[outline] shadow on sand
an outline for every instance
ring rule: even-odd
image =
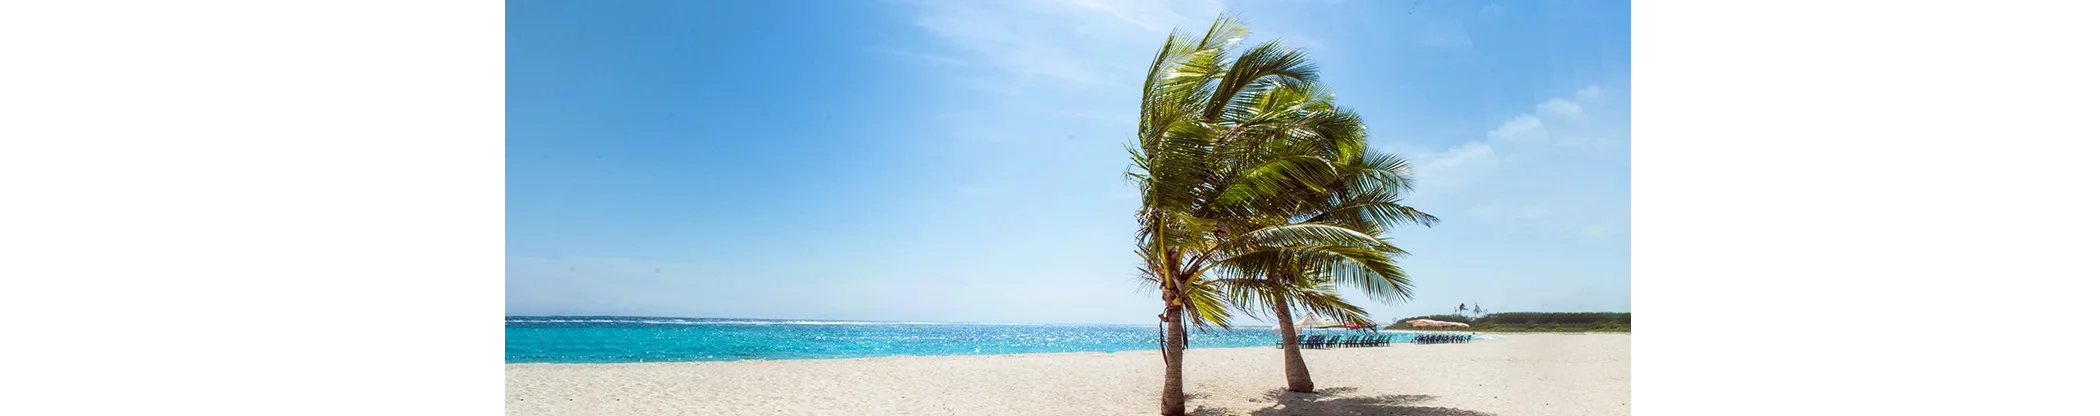
[[[1264,396],[1276,403],[1272,405],[1249,413],[1231,413],[1223,409],[1211,408],[1197,408],[1190,414],[1199,416],[1427,416],[1493,416],[1489,413],[1444,407],[1415,406],[1435,397],[1424,395],[1394,395],[1355,397],[1339,397],[1358,390],[1352,387],[1319,388],[1315,393],[1296,393],[1281,389],[1273,390]]]

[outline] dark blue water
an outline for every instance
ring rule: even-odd
[[[912,355],[921,356],[1063,352],[1104,352],[1158,349],[1157,327],[1132,325],[1064,325],[782,320],[695,318],[585,317],[506,317],[505,343],[507,363],[593,363],[846,358]],[[1270,346],[1279,338],[1264,327],[1190,333],[1191,348]]]

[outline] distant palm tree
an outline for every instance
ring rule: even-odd
[[[1353,267],[1382,276],[1400,275],[1390,258],[1391,245],[1375,236],[1345,226],[1316,221],[1285,221],[1305,209],[1305,201],[1346,172],[1336,166],[1361,158],[1367,150],[1359,122],[1352,113],[1285,105],[1312,101],[1286,99],[1293,95],[1314,96],[1318,74],[1304,54],[1273,41],[1235,51],[1247,28],[1223,14],[1199,37],[1176,31],[1170,35],[1149,68],[1143,89],[1137,136],[1127,177],[1141,189],[1137,239],[1140,269],[1148,288],[1158,289],[1163,303],[1160,340],[1166,368],[1160,411],[1162,415],[1186,414],[1181,372],[1188,327],[1229,326],[1228,279],[1257,277],[1247,271],[1288,269],[1284,265],[1297,264],[1317,272],[1356,277],[1343,269]],[[1332,293],[1313,280],[1292,281],[1301,299],[1312,299],[1320,292]],[[1299,296],[1278,288],[1273,296]]]

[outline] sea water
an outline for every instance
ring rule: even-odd
[[[804,359],[1070,352],[1105,352],[1158,349],[1158,326],[842,321],[696,318],[614,317],[570,317],[505,317],[506,363],[608,363]],[[1280,338],[1266,327],[1190,332],[1190,348],[1273,346]]]

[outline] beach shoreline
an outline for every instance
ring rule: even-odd
[[[1110,351],[1081,351],[1035,352],[984,354],[948,354],[944,355],[910,354],[864,357],[822,357],[800,358],[757,358],[726,360],[688,360],[666,361],[624,362],[518,362],[504,363],[508,366],[557,365],[561,366],[580,365],[636,365],[702,363],[769,362],[808,361],[859,361],[893,359],[976,357],[1023,357],[1067,355],[1074,356],[1094,356],[1115,354],[1140,353],[1156,354],[1160,351],[1156,348]],[[1191,347],[1187,350],[1250,349],[1281,350],[1278,346],[1222,347]],[[1485,341],[1489,338],[1478,338]]]
[[[505,363],[506,415],[604,414],[904,414],[913,415],[1010,414],[1031,415],[1156,414],[1162,364],[1156,349],[1110,352],[1072,352],[808,359],[623,363]],[[1191,413],[1217,415],[1347,414],[1512,415],[1621,415],[1630,413],[1630,337],[1625,333],[1549,333],[1541,334],[1498,334],[1493,341],[1458,344],[1417,344],[1304,351],[1320,394],[1284,393],[1280,350],[1274,347],[1190,348],[1185,376]]]

